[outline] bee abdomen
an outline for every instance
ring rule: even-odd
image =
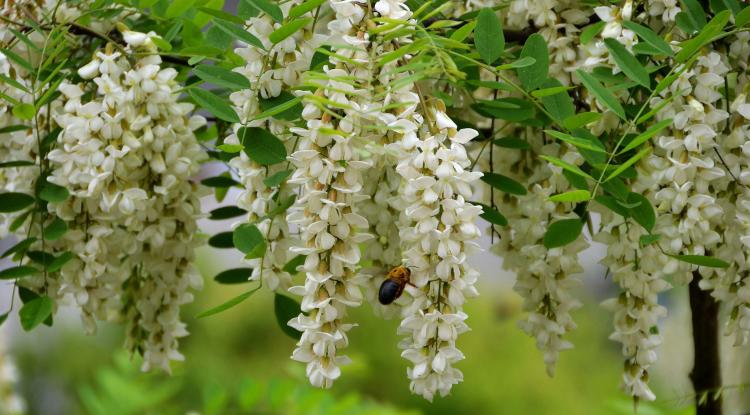
[[[379,291],[379,295],[378,299],[381,304],[386,305],[390,304],[397,298],[398,298],[402,291],[400,284],[390,279],[386,279],[381,285]]]

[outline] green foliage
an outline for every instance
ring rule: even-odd
[[[24,304],[19,311],[19,316],[22,328],[26,331],[30,331],[50,317],[52,313],[54,304],[52,299],[46,296],[41,296],[24,303]]]
[[[489,8],[485,8],[479,11],[477,18],[477,24],[474,31],[475,43],[477,50],[482,59],[488,64],[492,64],[502,55],[505,46],[504,35],[500,21],[497,17],[494,10]]]

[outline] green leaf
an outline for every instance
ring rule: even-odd
[[[29,73],[34,73],[35,71],[33,66],[27,61],[14,52],[8,49],[4,48],[0,48],[0,52],[1,52],[10,60],[14,62]]]
[[[648,72],[640,63],[621,43],[614,39],[610,38],[606,38],[604,41],[605,45],[618,66],[627,77],[645,87],[650,88],[650,78]]]
[[[215,20],[213,26],[235,39],[263,50],[265,50],[265,48],[260,40],[247,31],[241,26],[222,20]]]
[[[519,98],[501,98],[493,101],[481,100],[471,105],[471,108],[483,116],[511,121],[524,121],[533,117],[534,113],[534,108],[532,103]]]
[[[58,239],[66,233],[68,229],[66,222],[58,217],[56,217],[51,223],[44,228],[43,236],[45,240],[53,241]]]
[[[586,89],[595,96],[599,101],[601,103],[611,110],[620,118],[626,121],[627,119],[623,108],[616,97],[608,90],[595,78],[591,75],[579,69],[575,71]]]
[[[247,214],[247,211],[243,209],[236,206],[224,206],[212,210],[210,213],[209,219],[214,220],[222,220],[236,217],[241,216]]]
[[[589,200],[592,196],[588,190],[573,190],[562,193],[554,195],[549,198],[551,201],[558,202],[580,202]]]
[[[289,18],[294,19],[303,15],[321,6],[327,0],[308,0],[291,8],[289,12]]]
[[[7,312],[3,314],[0,314],[0,327],[6,321],[8,316],[9,316],[10,312],[10,311]]]
[[[224,249],[229,248],[234,248],[233,239],[233,232],[221,232],[214,235],[209,238],[208,242],[209,246],[216,248]]]
[[[268,117],[273,117],[279,120],[292,121],[300,119],[303,108],[300,98],[287,91],[283,90],[277,97],[261,98],[259,102],[260,107],[263,112],[255,116],[253,119],[258,120]]]
[[[614,212],[625,218],[630,217],[630,213],[628,209],[622,206],[614,197],[607,195],[599,195],[594,200]]]
[[[746,7],[742,9],[742,11],[737,14],[735,18],[735,24],[738,28],[746,26],[750,21],[750,7]]]
[[[530,57],[535,60],[534,64],[521,70],[517,70],[517,74],[524,88],[528,91],[534,90],[540,86],[546,81],[549,67],[549,57],[547,45],[545,40],[539,33],[533,33],[526,41],[520,54],[520,58]]]
[[[36,111],[33,105],[26,103],[22,103],[14,106],[12,110],[13,115],[17,118],[28,121],[33,120],[35,115]]]
[[[568,118],[576,113],[576,108],[574,103],[567,91],[561,91],[555,94],[541,97],[541,100],[545,108],[557,123],[562,123],[564,119]],[[548,79],[541,85],[546,89],[558,88],[563,85],[556,79]]]
[[[536,61],[533,57],[528,56],[519,59],[510,63],[504,64],[497,67],[496,69],[501,70],[524,68],[534,65]]]
[[[517,195],[523,195],[527,194],[526,188],[520,183],[507,176],[495,173],[486,172],[481,178],[481,180],[494,188],[507,193]]]
[[[279,23],[283,20],[284,16],[281,10],[277,5],[270,2],[266,0],[240,0],[244,3],[257,11],[266,13],[275,21]]]
[[[0,280],[7,280],[20,278],[32,275],[41,271],[31,266],[22,265],[20,266],[11,267],[0,271]]]
[[[681,50],[675,55],[675,59],[679,64],[687,60],[696,52],[701,48],[712,41],[713,38],[720,34],[728,22],[732,13],[727,10],[719,13],[707,24],[703,28],[694,38],[686,40],[680,44]]]
[[[265,254],[267,245],[264,237],[255,224],[244,223],[233,230],[233,245],[240,251],[246,254],[246,259],[261,258]]]
[[[252,88],[248,79],[242,74],[214,65],[209,65],[201,64],[193,68],[193,73],[206,82],[235,91]]]
[[[244,150],[250,159],[263,166],[271,165],[285,161],[287,156],[286,149],[282,141],[270,132],[262,128],[256,127],[243,127],[238,130],[237,135],[244,147]]]
[[[561,86],[557,86],[553,87],[545,88],[530,92],[533,97],[540,98],[551,96],[566,92],[575,87]]]
[[[639,146],[644,143],[657,134],[663,129],[671,125],[673,120],[670,118],[661,121],[655,124],[642,133],[637,136],[630,141],[618,154],[621,154],[629,151]]]
[[[586,173],[578,167],[562,160],[554,157],[541,155],[539,157],[553,164],[579,176],[589,179],[594,180],[590,175]]]
[[[29,237],[20,241],[4,252],[0,257],[1,258],[5,258],[12,255],[25,252],[37,239],[36,237]]]
[[[474,32],[474,38],[476,49],[480,56],[486,63],[491,65],[502,55],[505,45],[504,35],[501,23],[493,9],[489,8],[480,9],[477,19],[477,25]]]
[[[220,305],[207,310],[197,315],[196,318],[202,318],[217,314],[227,310],[243,302],[244,301],[261,288],[260,284],[259,286],[237,296]]]
[[[510,137],[503,138],[497,139],[493,141],[493,144],[503,148],[520,149],[526,149],[531,148],[527,141],[518,138]]]
[[[156,45],[158,49],[163,51],[168,52],[172,50],[172,46],[169,42],[158,36],[151,36],[150,38],[155,45]]]
[[[603,29],[606,23],[605,21],[600,21],[587,26],[581,31],[579,40],[581,44],[587,44],[597,36]]]
[[[579,219],[564,219],[555,222],[550,225],[543,238],[543,243],[545,247],[549,249],[564,246],[576,240],[581,233],[584,223]]]
[[[731,264],[718,258],[709,256],[693,255],[668,255],[680,261],[700,266],[715,268],[728,268]]]
[[[276,293],[274,297],[274,310],[277,322],[280,328],[285,334],[294,339],[298,339],[301,337],[301,333],[288,325],[288,322],[292,319],[298,316],[301,312],[300,304],[296,301],[286,296]]]
[[[631,204],[636,204],[636,206],[629,208],[630,216],[650,233],[652,231],[656,220],[656,214],[650,202],[646,197],[639,193],[631,192],[628,196],[627,202]]]
[[[35,163],[31,161],[19,160],[17,161],[12,161],[4,162],[0,163],[0,168],[9,168],[20,167],[35,166]]]
[[[29,126],[23,125],[9,125],[11,126],[7,126],[0,128],[0,134],[2,134],[14,132],[18,131],[29,130],[30,128]]]
[[[221,272],[214,277],[214,281],[221,284],[239,284],[251,282],[248,280],[252,273],[252,268],[233,268]]]
[[[312,21],[312,17],[306,17],[308,18],[293,20],[283,25],[269,34],[269,39],[273,44],[277,44],[296,33],[300,29],[307,25]]]
[[[475,28],[477,23],[473,20],[456,29],[450,36],[450,39],[455,40],[453,41],[463,42],[468,36]]]
[[[602,114],[597,112],[583,112],[570,116],[563,120],[563,125],[567,130],[571,131],[585,126],[591,123],[598,121],[602,116]]]
[[[685,10],[688,18],[693,26],[698,30],[701,30],[707,23],[707,19],[706,14],[701,5],[697,0],[680,0],[683,6],[683,10]]]
[[[302,265],[303,265],[306,259],[306,255],[297,255],[286,263],[283,268],[283,271],[293,275],[297,273],[297,268]]]
[[[171,19],[180,16],[185,13],[196,3],[196,0],[170,0],[168,8],[167,8],[165,17]]]
[[[669,44],[649,28],[628,20],[624,20],[622,23],[624,27],[636,33],[640,38],[663,54],[668,56],[672,56],[673,52]]]
[[[277,172],[272,175],[265,178],[263,182],[266,186],[270,188],[277,187],[284,183],[289,176],[293,173],[293,170],[282,170],[284,171]]]
[[[643,247],[650,245],[660,240],[661,236],[660,234],[649,234],[647,235],[642,235],[639,239],[639,244],[642,248]]]
[[[22,328],[26,331],[30,331],[50,317],[53,310],[53,300],[46,296],[40,296],[24,304],[19,311],[19,316]]]
[[[64,265],[74,258],[74,254],[70,251],[66,251],[53,259],[48,266],[47,271],[51,273],[59,271]]]
[[[240,183],[230,177],[222,176],[216,176],[201,180],[201,184],[208,187],[219,188],[226,188],[230,187],[235,186],[241,187]]]
[[[552,136],[560,140],[568,143],[576,147],[596,152],[606,153],[606,150],[596,145],[590,141],[586,139],[572,136],[558,131],[552,130],[544,130],[547,134]]]
[[[244,148],[245,147],[240,144],[222,144],[216,147],[216,148],[226,153],[233,154],[238,153],[244,149]]]
[[[0,213],[9,213],[19,211],[33,204],[36,200],[31,196],[23,193],[13,192],[7,192],[3,193],[0,193]]]
[[[241,18],[225,12],[219,10],[203,7],[199,7],[198,10],[202,12],[217,18],[233,23],[242,25],[246,22]]]
[[[607,182],[618,176],[622,173],[628,168],[634,164],[643,157],[651,152],[652,149],[649,147],[645,147],[635,155],[622,164],[604,180]]]
[[[240,119],[232,107],[223,99],[208,90],[197,88],[189,88],[188,91],[193,100],[201,107],[207,110],[220,119],[233,123],[239,123]]]

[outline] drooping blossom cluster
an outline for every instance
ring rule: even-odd
[[[627,220],[609,213],[603,213],[608,228],[597,235],[597,241],[607,244],[607,252],[602,264],[606,266],[614,282],[618,283],[621,289],[619,296],[606,300],[602,305],[614,314],[614,331],[609,338],[621,343],[625,362],[622,384],[624,391],[634,397],[648,401],[654,400],[655,396],[648,385],[650,366],[656,362],[658,346],[663,342],[656,323],[667,314],[667,309],[658,303],[657,295],[671,287],[662,276],[673,274],[678,269],[677,260],[666,258],[655,245],[641,246],[641,237],[649,234],[641,226],[631,220]]]
[[[414,365],[408,369],[411,390],[429,400],[438,393],[442,396],[447,395],[453,386],[463,380],[463,374],[453,365],[465,357],[456,346],[457,336],[469,329],[465,322],[467,316],[463,311],[465,300],[478,294],[474,285],[479,274],[467,264],[467,256],[479,246],[474,241],[481,233],[475,222],[482,208],[468,202],[472,196],[472,183],[482,175],[467,169],[471,163],[463,146],[478,135],[473,129],[457,129],[456,125],[445,113],[440,101],[430,106],[422,124],[401,122],[403,138],[398,145],[402,155],[396,171],[403,177],[404,226],[400,232],[406,265],[411,269],[412,303],[403,308],[404,318],[398,331],[406,336],[400,345],[403,350],[402,356]]]
[[[362,299],[360,274],[358,268],[361,257],[359,244],[371,238],[368,221],[355,209],[362,198],[363,174],[370,164],[360,159],[358,140],[368,136],[363,111],[368,104],[370,95],[367,90],[359,88],[358,80],[369,81],[370,73],[362,68],[369,60],[366,26],[368,11],[365,2],[330,2],[335,15],[329,26],[332,48],[347,58],[347,62],[337,61],[325,67],[326,79],[320,79],[316,93],[306,96],[302,116],[306,123],[305,128],[292,128],[299,137],[299,146],[290,158],[296,169],[288,183],[301,186],[300,194],[286,219],[299,228],[299,246],[292,247],[292,252],[306,256],[302,269],[306,275],[304,286],[291,287],[290,292],[302,296],[301,314],[288,324],[303,333],[291,358],[307,364],[307,375],[314,386],[329,388],[341,373],[340,366],[349,362],[348,357],[340,353],[348,344],[347,332],[353,325],[346,322],[347,308],[359,305]]]
[[[247,78],[252,87],[231,94],[230,98],[242,123],[234,125],[233,131],[225,140],[225,144],[243,144],[252,149],[252,133],[244,133],[246,127],[265,128],[284,141],[287,153],[294,151],[294,142],[289,131],[291,123],[284,120],[282,116],[257,118],[265,109],[278,104],[277,98],[294,99],[289,90],[302,84],[302,73],[309,69],[311,59],[323,36],[312,33],[312,23],[276,45],[269,40],[269,33],[282,26],[265,13],[247,20],[248,32],[263,42],[264,49],[249,44],[234,50],[246,63],[234,70]],[[263,182],[268,178],[285,172],[288,167],[284,164],[265,166],[253,161],[246,152],[241,152],[228,163],[238,177],[243,189],[237,198],[237,205],[249,212],[248,221],[255,224],[266,239],[267,251],[261,258],[244,260],[252,270],[249,280],[259,280],[262,274],[264,284],[271,290],[285,290],[291,285],[291,275],[282,269],[291,258],[289,249],[292,241],[289,237],[289,227],[282,217],[273,218],[268,215],[293,196],[292,190],[286,184],[272,187]],[[302,2],[296,0],[283,4],[283,11],[286,16],[288,9]]]
[[[572,218],[563,207],[549,200],[549,196],[569,190],[569,185],[557,167],[538,162],[538,154],[555,155],[566,149],[556,143],[544,144],[531,135],[531,151],[502,152],[497,163],[499,172],[513,178],[526,175],[529,188],[527,195],[498,195],[497,206],[509,220],[509,227],[499,230],[500,241],[493,247],[493,251],[502,255],[504,268],[514,271],[517,279],[513,289],[523,297],[523,309],[530,314],[518,326],[536,340],[537,348],[543,352],[548,374],[552,375],[560,352],[573,346],[564,336],[576,326],[570,313],[581,305],[572,292],[578,281],[572,276],[583,271],[578,259],[578,254],[588,246],[581,238],[566,246],[548,249],[543,246],[543,238],[549,224],[556,220]],[[575,162],[575,152],[565,152],[563,159]]]
[[[193,265],[194,249],[202,240],[196,236],[200,188],[189,180],[197,171],[204,154],[192,132],[206,123],[204,117],[191,116],[192,104],[178,102],[176,70],[160,68],[161,60],[148,34],[124,31],[125,50],[115,50],[111,45],[95,54],[91,62],[79,69],[78,73],[85,81],[79,84],[61,84],[60,89],[65,98],[64,108],[54,119],[61,129],[56,147],[47,155],[53,172],[47,181],[67,188],[71,195],[66,201],[49,205],[50,211],[67,222],[69,230],[52,246],[60,251],[69,250],[74,256],[60,270],[57,278],[35,277],[24,280],[24,284],[53,298],[72,301],[79,307],[88,330],[94,331],[96,320],[126,319],[129,325],[127,347],[142,354],[144,371],[154,366],[169,370],[169,361],[183,358],[177,350],[178,339],[188,334],[179,316],[181,305],[192,301],[192,290],[200,288],[202,279]],[[128,55],[135,52],[148,53],[132,63],[128,59]],[[82,100],[86,93],[94,97]]]

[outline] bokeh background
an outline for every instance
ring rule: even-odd
[[[601,246],[594,245],[581,256],[586,268],[578,294],[585,306],[573,314],[579,326],[570,336],[576,348],[562,353],[554,379],[548,377],[534,342],[517,328],[516,322],[522,315],[519,298],[512,290],[513,276],[502,270],[502,260],[487,251],[471,259],[481,272],[480,296],[466,306],[472,331],[460,337],[459,346],[468,358],[458,365],[466,379],[450,395],[430,403],[410,394],[405,361],[400,356],[396,331],[399,320],[385,320],[366,304],[352,311],[351,319],[360,325],[350,332],[350,345],[346,352],[353,360],[332,390],[320,391],[307,386],[303,365],[289,359],[295,341],[281,331],[274,315],[272,293],[262,289],[242,304],[220,314],[197,320],[197,314],[250,288],[246,285],[219,285],[211,279],[218,271],[238,266],[241,258],[230,250],[201,248],[198,263],[207,284],[194,303],[184,308],[183,316],[192,334],[180,343],[187,362],[175,365],[173,375],[140,373],[138,357],[122,352],[123,337],[121,327],[103,324],[95,336],[85,336],[74,310],[61,308],[53,328],[41,326],[31,333],[22,332],[15,313],[5,323],[0,334],[19,370],[18,391],[26,402],[29,414],[245,414],[356,414],[361,413],[384,414],[632,414],[635,406],[618,390],[622,363],[618,344],[607,339],[611,331],[611,315],[598,305],[617,291],[598,262],[604,252]],[[692,359],[686,288],[677,287],[662,298],[671,312],[660,328],[666,339],[652,381],[659,400],[638,405],[638,414],[691,414],[692,391],[687,377]],[[747,349],[725,348],[725,397],[731,414],[741,414],[749,392],[740,387],[748,376]],[[8,309],[11,285],[4,281],[0,287],[0,310]],[[204,232],[211,233],[230,228],[231,222],[203,222]],[[204,200],[206,211],[218,206],[211,196]],[[1,241],[0,252],[13,242]]]

